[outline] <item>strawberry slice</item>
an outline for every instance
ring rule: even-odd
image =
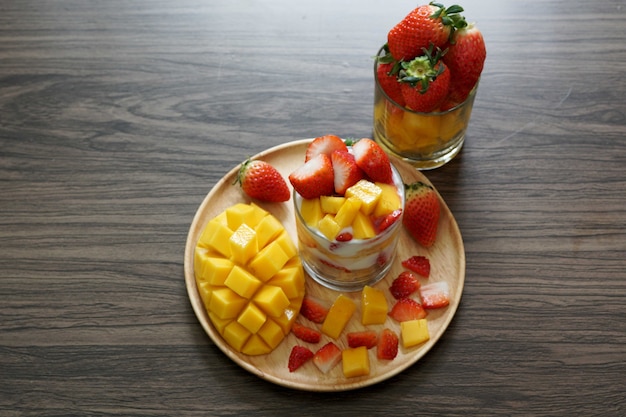
[[[327,135],[315,138],[308,146],[305,153],[305,162],[306,162],[320,154],[325,154],[329,156],[336,150],[341,150],[346,151],[348,150],[347,146],[342,139],[335,135]]]
[[[420,294],[423,308],[428,309],[435,309],[448,306],[450,302],[449,295],[449,286],[447,282],[443,281],[435,282],[425,285],[420,288]]]
[[[376,346],[378,342],[378,337],[376,332],[372,330],[368,330],[364,331],[351,332],[347,333],[347,340],[349,347],[354,348],[364,346],[368,349],[370,349]]]
[[[320,371],[325,374],[329,372],[333,368],[341,361],[342,353],[341,349],[336,345],[332,341],[323,346],[314,354],[313,358],[313,362]]]
[[[302,316],[315,323],[323,323],[329,311],[329,307],[325,305],[317,299],[309,295],[305,295],[301,306],[300,313]]]
[[[352,145],[352,150],[355,157],[356,164],[364,171],[371,180],[375,182],[392,183],[392,171],[390,161],[388,156],[380,146],[374,141],[367,138],[362,138]]]
[[[409,271],[402,271],[398,276],[392,283],[389,289],[392,295],[396,299],[400,299],[409,297],[409,296],[420,288],[420,284],[417,277],[413,273]]]
[[[303,198],[308,199],[318,198],[322,195],[332,195],[334,192],[334,173],[331,160],[329,156],[325,154],[319,154],[308,161],[299,167],[289,175],[289,180],[294,188]]]
[[[376,232],[378,235],[395,223],[400,217],[402,213],[402,209],[397,209],[392,212],[388,214],[374,219],[373,223]]]
[[[398,344],[399,340],[397,335],[391,330],[387,328],[384,328],[381,333],[378,343],[377,348],[377,359],[392,360],[397,356],[398,350]]]
[[[321,332],[296,322],[294,322],[291,329],[295,336],[299,339],[309,343],[318,343],[321,338]]]
[[[314,357],[314,353],[306,347],[297,345],[292,348],[289,358],[288,363],[288,368],[290,372],[293,372],[309,360]]]
[[[388,315],[395,320],[399,322],[414,320],[425,318],[427,314],[422,305],[413,299],[411,298],[400,298],[394,305]]]
[[[430,263],[428,257],[416,255],[409,258],[401,262],[402,266],[428,279],[430,272]]]
[[[336,193],[340,195],[344,195],[347,189],[356,183],[364,177],[363,172],[356,163],[354,156],[346,150],[336,150],[332,152],[331,157],[334,175],[334,188]]]

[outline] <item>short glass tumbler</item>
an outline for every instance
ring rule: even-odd
[[[303,267],[310,277],[325,287],[340,291],[359,291],[366,285],[373,285],[384,277],[392,266],[395,255],[397,243],[400,236],[402,220],[401,216],[389,227],[371,239],[354,239],[344,242],[328,239],[316,228],[306,224],[301,212],[302,198],[298,193],[294,192],[294,201],[295,219],[298,238],[298,244]],[[399,173],[392,164],[393,180],[400,197],[402,210],[404,210],[404,185]]]
[[[459,152],[463,145],[472,110],[478,82],[464,102],[446,111],[428,113],[414,112],[398,104],[387,96],[380,86],[377,75],[378,61],[374,67],[375,88],[374,101],[373,127],[375,140],[388,152],[411,164],[418,169],[425,170],[436,168],[441,166],[453,159]],[[378,55],[384,54],[383,48]]]

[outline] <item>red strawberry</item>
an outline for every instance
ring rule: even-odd
[[[334,193],[334,174],[331,160],[329,156],[325,154],[319,154],[300,166],[289,175],[289,180],[294,188],[303,198],[308,199],[316,198],[322,195],[330,195]]]
[[[436,239],[438,225],[440,214],[440,204],[437,194],[431,186],[418,181],[411,184],[405,184],[405,205],[404,214],[402,220],[405,227],[415,240],[424,246],[429,247],[433,245]]]
[[[249,197],[268,202],[283,202],[289,200],[290,196],[290,191],[284,178],[275,167],[265,161],[257,160],[247,160],[241,165],[235,183],[239,183],[242,189]]]
[[[335,135],[327,135],[315,138],[308,146],[305,153],[305,162],[311,159],[320,154],[327,154],[329,157],[334,150],[342,150],[346,151],[348,150],[346,145],[342,139]]]
[[[323,346],[315,353],[313,358],[313,362],[317,367],[324,374],[328,372],[338,364],[341,360],[342,356],[342,352],[340,348],[332,342],[330,342]]]
[[[431,44],[435,47],[443,48],[455,29],[466,25],[465,18],[458,13],[463,11],[462,7],[454,5],[446,9],[441,4],[431,3],[431,4],[419,6],[412,11],[389,31],[387,38],[389,50],[395,59],[409,61],[421,54],[422,50],[429,48]]]
[[[389,289],[392,295],[395,299],[399,299],[406,298],[420,288],[420,284],[416,276],[412,273],[408,271],[402,271],[398,276],[392,283]]]
[[[451,74],[444,62],[440,60],[441,56],[440,51],[432,56],[432,49],[427,51],[422,55],[413,59],[412,61],[402,63],[402,69],[399,74],[401,91],[407,107],[418,112],[431,112],[437,109],[444,101],[448,94]]]
[[[302,316],[315,323],[323,323],[328,313],[329,308],[317,299],[309,295],[305,295],[301,306],[300,313]]]
[[[380,146],[374,141],[367,138],[362,138],[352,145],[352,149],[356,163],[373,182],[392,183],[392,171],[390,161],[388,156]]]
[[[401,262],[402,266],[426,278],[428,278],[430,273],[430,263],[428,258],[424,256],[415,255]]]
[[[394,305],[389,313],[390,317],[399,322],[407,321],[425,318],[427,314],[422,305],[413,299],[411,298],[400,298]]]
[[[400,217],[402,213],[402,209],[397,209],[392,212],[388,214],[374,219],[373,224],[377,235],[381,233],[395,223]]]
[[[452,100],[460,103],[465,100],[478,81],[483,69],[486,56],[486,49],[484,40],[482,35],[478,28],[473,24],[469,24],[466,28],[461,29],[456,32],[454,36],[453,41],[448,48],[448,52],[444,55],[443,59],[451,73],[450,89],[450,93]]]
[[[384,63],[386,62],[379,62],[377,69],[377,76],[378,84],[391,100],[397,103],[399,106],[404,107],[405,103],[401,91],[399,82],[397,76],[397,69],[398,65],[394,62]]]
[[[340,232],[335,238],[336,241],[339,242],[347,242],[352,240],[353,239],[353,235],[349,232]]]
[[[426,309],[435,309],[445,307],[449,305],[449,286],[447,282],[443,281],[426,284],[420,288],[420,296],[422,300],[422,306]]]
[[[294,322],[291,329],[295,336],[299,339],[309,343],[318,343],[321,338],[321,332],[319,331],[303,325],[296,322]]]
[[[397,356],[398,350],[398,344],[399,340],[397,335],[391,330],[387,328],[382,330],[377,347],[377,359],[393,360]]]
[[[349,348],[354,348],[364,346],[368,349],[372,348],[377,345],[378,341],[378,337],[375,331],[371,330],[362,331],[352,332],[347,333],[347,340]]]
[[[292,348],[289,358],[288,363],[288,368],[290,372],[293,372],[309,360],[315,356],[312,351],[306,347],[297,345]]]
[[[331,157],[334,175],[334,188],[336,193],[340,195],[344,195],[346,190],[364,177],[363,172],[356,163],[354,156],[346,150],[336,150],[332,152]]]

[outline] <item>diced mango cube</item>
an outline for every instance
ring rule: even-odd
[[[225,257],[231,257],[231,251],[229,243],[228,243],[233,232],[230,228],[219,220],[214,218],[206,225],[198,241],[198,246],[208,248],[218,252]]]
[[[226,278],[234,266],[233,262],[229,259],[215,256],[201,248],[196,248],[194,263],[194,267],[197,272],[198,280],[205,281],[214,286],[223,286]]]
[[[375,184],[367,180],[363,179],[347,189],[345,195],[347,197],[352,197],[361,201],[361,210],[363,213],[368,215],[372,213],[382,194],[382,189]]]
[[[237,321],[249,331],[256,334],[266,321],[267,315],[253,303],[248,303],[239,316],[238,315]]]
[[[244,265],[248,262],[248,260],[258,252],[258,242],[255,230],[243,222],[234,232],[229,239],[231,251],[231,257],[234,262]]]
[[[278,243],[288,257],[291,259],[297,260],[299,263],[298,250],[287,232],[284,230],[276,237],[275,242]]]
[[[429,331],[427,323],[427,319],[415,319],[417,320],[412,320],[401,322],[401,334],[403,346],[406,348],[414,346],[420,344],[429,340],[430,338]]]
[[[350,348],[342,350],[342,364],[344,376],[349,378],[369,375],[370,371],[370,366],[368,350],[364,345],[356,348]]]
[[[205,305],[205,308],[208,308],[213,289],[206,281],[202,281],[197,283],[197,288],[204,305]]]
[[[250,218],[254,209],[251,205],[242,203],[238,203],[234,205],[229,207],[225,211],[227,220],[227,224],[229,228],[233,231],[237,229],[243,224],[245,224],[245,219]]]
[[[241,352],[248,355],[260,355],[269,353],[272,349],[264,342],[260,336],[256,334],[252,334],[242,348]]]
[[[300,212],[305,223],[307,225],[310,227],[317,227],[319,221],[323,218],[324,214],[321,209],[320,198],[316,198],[314,199],[304,199],[302,200]]]
[[[366,215],[359,211],[355,216],[352,224],[353,228],[353,237],[356,239],[368,239],[372,238],[376,236],[376,232],[370,217]]]
[[[284,334],[282,329],[273,319],[267,319],[257,333],[265,342],[273,350],[283,339],[285,334]]]
[[[284,310],[282,314],[278,317],[273,317],[273,319],[276,323],[276,324],[280,326],[284,334],[288,334],[290,331],[293,323],[297,317],[299,312],[300,306],[298,308],[294,308],[293,305],[295,303],[291,303],[289,307]]]
[[[233,320],[230,318],[226,319],[222,319],[217,316],[214,312],[210,311],[209,310],[208,316],[211,321],[217,330],[220,334],[223,334],[225,327]]]
[[[268,284],[280,287],[288,298],[291,299],[299,296],[299,295],[304,289],[305,284],[303,270],[301,265],[297,265],[290,268],[284,268],[274,275],[268,283]]]
[[[247,299],[251,298],[260,286],[263,285],[261,281],[244,269],[236,265],[235,265],[226,279],[224,283],[225,285],[238,295]]]
[[[257,239],[258,247],[261,248],[265,247],[268,243],[277,237],[280,232],[284,230],[284,229],[280,221],[273,216],[264,216],[258,223],[255,229],[257,235]]]
[[[328,336],[335,339],[341,334],[356,309],[356,306],[352,299],[341,293],[336,299],[330,308],[326,317],[322,325],[322,332]]]
[[[234,319],[238,315],[242,308],[246,305],[247,301],[246,299],[240,296],[229,288],[225,287],[214,289],[212,292],[209,303],[209,310],[213,312],[219,319]]]
[[[290,301],[281,288],[273,285],[264,285],[254,297],[253,300],[264,312],[273,317],[279,317],[289,305]]]
[[[326,214],[318,223],[318,228],[323,235],[329,240],[334,240],[337,235],[341,230],[341,226],[334,220],[334,215],[330,214]]]
[[[381,196],[375,208],[373,213],[375,217],[380,217],[392,213],[393,211],[401,208],[401,198],[395,185],[391,184],[380,183],[376,183],[377,186],[381,188],[382,192]]]
[[[366,285],[363,289],[361,295],[361,302],[362,316],[361,321],[363,325],[384,324],[387,318],[388,310],[388,304],[384,292],[382,291]]]
[[[359,210],[362,204],[360,200],[355,198],[347,198],[344,202],[335,216],[335,220],[340,227],[343,228],[350,226],[353,222],[355,217]]]
[[[285,265],[289,258],[285,253],[277,242],[272,242],[261,250],[249,263],[249,267],[252,273],[263,282],[267,281]]]
[[[336,214],[339,210],[345,201],[345,197],[337,196],[321,196],[320,199],[321,208],[323,213]]]
[[[236,321],[231,321],[224,329],[223,337],[233,348],[240,353],[245,343],[252,334],[243,326]]]

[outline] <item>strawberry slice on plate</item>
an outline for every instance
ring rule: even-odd
[[[319,300],[309,295],[305,295],[301,306],[300,313],[302,316],[313,322],[318,324],[323,323],[329,311],[329,307]]]
[[[430,272],[430,263],[428,258],[420,255],[416,255],[406,259],[401,262],[402,266],[428,279]]]
[[[397,356],[399,339],[396,333],[392,330],[388,328],[384,328],[381,333],[377,347],[377,359],[392,360]]]
[[[449,305],[450,301],[449,294],[450,296],[450,291],[448,283],[444,281],[430,283],[422,286],[419,290],[423,308],[428,309],[435,309],[445,307]]]
[[[308,146],[305,153],[305,162],[306,162],[320,154],[325,154],[329,156],[331,155],[333,151],[338,150],[346,151],[348,150],[347,146],[341,138],[335,135],[325,135],[320,137],[315,138]]]
[[[317,330],[301,324],[300,323],[294,322],[292,326],[291,330],[297,338],[306,342],[311,343],[318,343],[321,338],[321,332]]]
[[[394,280],[391,285],[389,289],[392,295],[396,299],[400,299],[408,297],[420,288],[420,284],[418,279],[412,272],[408,271],[403,271]]]
[[[288,368],[290,372],[293,372],[303,365],[305,363],[314,357],[314,353],[306,347],[297,345],[292,348],[288,361]]]
[[[327,344],[323,346],[314,354],[313,358],[313,362],[320,371],[325,374],[335,367],[341,360],[342,356],[342,352],[340,348],[332,342],[328,342]]]
[[[378,336],[376,332],[372,330],[366,330],[362,331],[351,332],[347,333],[347,340],[349,348],[354,348],[364,346],[368,349],[375,347],[378,343]]]
[[[394,305],[388,315],[395,320],[399,322],[421,319],[425,318],[427,314],[422,305],[413,299],[411,298],[400,298]]]
[[[319,154],[294,170],[289,176],[289,180],[294,188],[303,198],[308,199],[318,198],[323,195],[332,195],[334,192],[334,173],[331,158],[325,154]]]

